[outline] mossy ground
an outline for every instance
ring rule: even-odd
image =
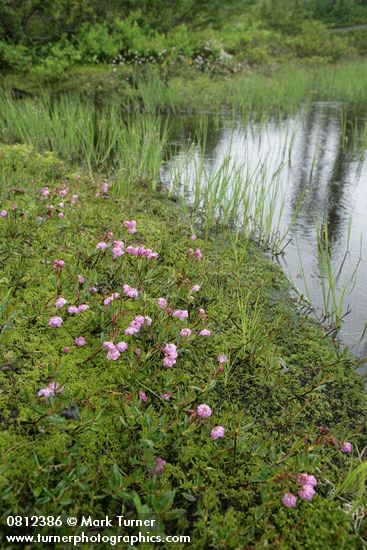
[[[362,382],[355,373],[353,357],[337,348],[311,320],[302,316],[293,305],[285,275],[250,241],[245,242],[229,233],[190,241],[191,232],[174,202],[139,188],[122,198],[99,194],[101,183],[69,171],[50,154],[41,155],[26,146],[2,146],[0,152],[1,206],[9,215],[1,220],[1,362],[0,366],[1,412],[1,511],[3,519],[9,514],[84,515],[99,517],[120,515],[158,518],[158,533],[191,535],[191,548],[362,548],[367,537],[366,527],[356,518],[363,508],[364,472],[350,476],[361,463],[366,431],[366,399]],[[125,254],[114,262],[110,250],[98,254],[96,243],[103,241],[106,231],[112,231],[115,238],[133,246],[140,242],[159,253],[159,257],[150,261]],[[311,502],[299,501],[296,509],[285,509],[280,500],[286,491],[298,492],[297,475],[302,472],[312,473],[318,478],[317,494]],[[106,310],[102,299],[116,291],[121,293],[125,282],[139,289],[138,300],[121,299]],[[107,361],[103,340],[126,340],[130,348],[116,361]],[[153,324],[134,337],[126,337],[123,332],[135,315],[150,315]],[[87,303],[91,309],[74,317],[53,307],[58,294],[69,300],[67,305]],[[163,368],[161,348],[170,341],[178,344],[178,362],[171,368]],[[189,310],[189,320],[173,319],[157,306],[156,299],[165,296],[172,308]],[[55,379],[66,390],[49,401],[36,398],[39,390]],[[191,414],[201,402],[209,404],[214,414],[203,421]],[[148,475],[158,456],[167,461],[162,476]],[[128,218],[137,220],[138,234],[129,236],[121,223]],[[212,441],[209,434],[215,425],[225,426],[225,438]],[[66,261],[60,279],[56,276],[51,264],[55,258]],[[50,329],[48,319],[59,314],[65,321],[60,329]],[[197,262],[187,252],[188,247],[201,248],[204,260]],[[342,452],[339,443],[348,440],[355,446],[352,456]],[[229,356],[223,372],[218,371],[217,354]],[[186,340],[178,335],[183,325],[191,328],[194,334]],[[79,348],[73,344],[77,336],[84,336],[88,344]],[[40,189],[47,184],[52,197],[43,200]],[[200,337],[197,332],[207,326],[212,336]],[[54,204],[53,216],[48,219],[46,204]],[[147,393],[147,402],[138,399],[139,389]],[[70,190],[64,200],[58,194],[65,186]],[[192,284],[202,285],[197,295],[190,291]],[[173,394],[168,401],[159,397],[164,391]],[[70,203],[71,194],[79,195],[74,207]],[[199,317],[198,308],[205,308],[207,318]],[[85,284],[78,283],[77,274],[85,276]],[[95,295],[88,291],[90,285],[99,289]],[[56,216],[61,209],[66,213],[62,220]],[[141,348],[140,358],[134,352],[135,346]]]

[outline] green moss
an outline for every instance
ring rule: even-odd
[[[26,146],[0,147],[1,206],[10,212],[1,222],[2,294],[1,342],[2,358],[0,377],[3,469],[0,476],[2,513],[83,514],[154,514],[166,533],[184,533],[192,536],[192,548],[280,547],[285,548],[361,548],[365,534],[346,510],[363,504],[360,492],[353,487],[340,492],[335,491],[360,462],[357,452],[350,456],[341,453],[339,442],[349,440],[361,451],[365,441],[366,401],[363,385],[353,369],[354,357],[337,349],[314,322],[301,316],[294,306],[284,274],[251,242],[232,244],[231,234],[190,241],[190,231],[172,201],[139,190],[119,200],[95,196],[101,184],[70,172],[51,155],[39,155]],[[110,250],[97,255],[96,243],[103,240],[107,229],[127,244],[142,243],[160,254],[149,263],[127,255],[113,262]],[[296,510],[286,510],[280,502],[285,491],[298,492],[297,473],[310,472],[318,477],[317,495],[312,502],[301,502]],[[184,323],[171,318],[156,306],[156,298],[166,296],[173,309],[189,309],[189,325],[195,334],[207,324],[213,335],[209,338],[196,337],[187,344],[178,334]],[[65,219],[47,218],[47,208],[39,189],[47,182],[57,212],[58,192],[66,183]],[[113,292],[121,292],[123,283],[139,288],[139,300],[119,300],[106,310],[102,300]],[[102,341],[127,339],[130,349],[117,361],[107,361]],[[58,293],[72,304],[88,303],[91,309],[75,317],[56,310],[53,304]],[[137,314],[150,315],[153,325],[134,338],[124,336],[124,330]],[[178,342],[178,362],[170,369],[163,368],[161,348],[168,342]],[[36,397],[39,390],[53,380],[66,389],[49,402]],[[190,419],[190,412],[202,402],[210,405],[214,414],[207,420]],[[163,476],[148,476],[157,455],[167,462]],[[137,219],[138,235],[128,235],[122,226],[123,219]],[[205,259],[197,263],[186,254],[189,246],[201,247]],[[225,425],[225,439],[214,441],[209,437],[213,426]],[[48,328],[49,317],[58,314],[65,320],[60,330]],[[52,268],[54,258],[66,260],[60,280]],[[217,353],[225,353],[230,358],[222,373],[218,373]],[[88,345],[78,349],[72,341],[83,334]],[[189,296],[192,284],[201,284],[202,290],[191,300]],[[149,396],[146,405],[137,399],[139,389]],[[169,402],[158,397],[166,391],[173,393]],[[207,312],[206,322],[197,313],[202,306]],[[79,194],[75,206],[70,205],[70,194]],[[87,278],[84,285],[77,284],[78,273]],[[98,294],[89,294],[89,285],[98,287]],[[135,345],[142,349],[139,360],[134,352]],[[16,213],[10,210],[15,199],[19,207]],[[169,491],[176,491],[172,504]]]

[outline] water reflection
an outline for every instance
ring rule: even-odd
[[[276,174],[281,179],[285,208],[282,215],[281,227],[285,229],[296,213],[296,219],[291,232],[292,240],[282,261],[284,269],[302,292],[307,291],[300,274],[303,270],[307,277],[307,284],[313,305],[323,307],[318,264],[315,217],[319,216],[327,221],[334,268],[343,260],[349,239],[349,250],[342,273],[337,283],[338,292],[342,292],[344,282],[352,276],[361,254],[361,237],[365,242],[367,235],[366,217],[367,205],[367,162],[365,158],[365,125],[363,112],[347,112],[340,103],[315,102],[308,110],[301,109],[296,116],[281,121],[271,120],[263,124],[257,123],[250,124],[230,117],[180,116],[171,120],[172,132],[173,158],[163,167],[162,176],[169,186],[173,167],[187,163],[186,179],[195,178],[194,157],[188,160],[186,146],[189,141],[197,144],[198,134],[205,135],[205,144],[203,148],[205,169],[214,173],[228,155],[233,166],[246,166],[246,174],[270,179]],[[359,265],[356,284],[346,298],[345,309],[349,306],[352,311],[346,318],[341,334],[343,342],[348,345],[360,356],[367,356],[367,339],[359,341],[367,319],[367,265],[362,261]],[[352,223],[349,235],[350,219]],[[196,155],[201,155],[197,148]]]

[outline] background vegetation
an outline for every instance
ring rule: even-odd
[[[317,62],[329,62],[367,52],[367,31],[363,29],[340,33],[331,32],[329,27],[367,22],[367,5],[365,0],[240,0],[200,2],[192,0],[181,0],[174,2],[167,0],[141,1],[113,0],[108,2],[68,0],[47,1],[29,0],[0,0],[0,70],[32,74],[43,81],[58,80],[72,67],[83,65],[110,64],[117,66],[134,66],[157,65],[162,71],[168,68],[175,70],[182,65],[192,65],[201,72],[219,73],[238,72],[249,66],[277,61],[282,62],[296,59]]]

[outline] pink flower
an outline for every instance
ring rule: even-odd
[[[199,316],[203,318],[207,317],[206,316],[206,314],[205,309],[201,308],[199,310]]]
[[[174,357],[170,356],[165,356],[163,360],[163,365],[166,367],[171,368],[175,363],[176,365],[176,359]]]
[[[57,328],[61,327],[61,326],[63,322],[62,318],[57,316],[54,316],[49,319],[49,326],[53,328]]]
[[[3,218],[4,218],[8,216],[8,214],[7,210],[4,209],[0,211],[0,217]]]
[[[110,360],[116,360],[120,357],[120,353],[118,349],[114,347],[114,349],[108,351],[107,355],[107,359]]]
[[[212,415],[212,411],[210,407],[208,405],[204,404],[200,404],[197,408],[197,413],[200,418],[206,418],[211,416]]]
[[[130,326],[125,330],[125,334],[128,335],[133,335],[139,332],[141,328],[146,320],[146,318],[142,316],[136,316],[130,324]]]
[[[74,341],[76,346],[81,347],[85,346],[86,345],[86,341],[84,337],[80,336],[82,337],[76,337]]]
[[[121,241],[116,241],[116,239],[113,243],[112,254],[113,254],[113,258],[116,259],[124,254],[124,243]]]
[[[59,208],[62,208],[60,209],[64,208],[64,203],[62,202],[59,203]]]
[[[201,336],[206,337],[211,336],[211,332],[209,330],[205,329],[204,329],[199,332],[199,336]]]
[[[82,304],[80,305],[79,305],[77,309],[78,309],[78,313],[86,311],[90,309],[89,305],[87,304]]]
[[[67,303],[66,299],[65,299],[61,297],[59,298],[55,301],[55,304],[56,308],[60,309],[61,308]]]
[[[160,395],[160,397],[161,399],[168,400],[171,398],[172,394],[168,392],[166,392]]]
[[[194,254],[195,258],[197,261],[201,261],[203,257],[203,255],[200,249],[199,248],[197,249],[196,250]]]
[[[104,348],[110,351],[113,351],[115,349],[115,345],[112,343],[114,342],[106,341],[102,343],[103,348]]]
[[[141,351],[137,346],[135,349],[134,347],[134,352],[137,357],[140,357],[141,353]]]
[[[75,205],[76,202],[78,198],[78,195],[74,194],[73,196],[72,194],[71,205]]]
[[[64,214],[65,213],[61,212],[59,213],[58,214],[58,218],[60,219],[64,218]]]
[[[149,316],[145,316],[145,318],[144,316],[145,322],[148,327],[152,325],[152,320]]]
[[[65,352],[63,353],[69,353],[71,350],[70,346],[66,346],[68,347],[65,347],[63,351]]]
[[[65,188],[61,190],[59,194],[61,195],[59,196],[65,197],[68,193],[69,189],[67,188]]]
[[[140,400],[144,402],[147,402],[148,398],[146,394],[141,390],[139,390],[138,395]]]
[[[190,238],[192,241],[196,241],[197,239],[197,235],[196,234],[192,234]]]
[[[69,306],[67,310],[69,314],[73,315],[74,314],[78,314],[79,312],[79,308],[76,306]]]
[[[19,205],[15,204],[12,206],[12,209],[15,213],[18,209],[18,206]]]
[[[78,274],[78,276],[77,276],[79,284],[83,285],[85,283],[85,279],[82,275]]]
[[[225,430],[223,426],[217,426],[213,428],[211,432],[211,437],[214,441],[215,440],[219,438],[223,438],[225,433]]]
[[[99,242],[98,244],[97,242],[96,248],[100,250],[102,250],[106,249],[108,245],[106,244],[108,243],[103,242]]]
[[[139,245],[138,247],[128,246],[126,249],[126,253],[130,255],[137,256],[139,257],[144,256],[150,259],[158,257],[158,253],[154,252],[150,249],[146,249],[143,245]]]
[[[161,297],[157,299],[157,303],[160,308],[165,309],[167,308],[168,303],[166,299]]]
[[[192,332],[189,328],[185,328],[181,330],[180,335],[182,337],[189,337],[192,333]]]
[[[58,393],[62,393],[64,390],[64,386],[60,387],[59,384],[55,382],[51,382],[48,386],[38,391],[38,397],[44,397],[47,399],[52,396],[56,395]]]
[[[201,286],[199,285],[193,285],[191,289],[194,292],[199,292],[201,288]]]
[[[53,270],[61,272],[61,271],[65,264],[64,260],[53,259]]]
[[[163,474],[165,465],[166,465],[166,461],[164,461],[161,457],[157,457],[155,458],[156,466],[155,468],[148,468],[148,472],[150,476],[159,476]]]
[[[107,307],[109,307],[113,300],[118,298],[114,298],[114,295],[112,295],[104,299],[103,304]]]
[[[163,360],[163,365],[167,367],[171,367],[176,363],[177,355],[178,357],[177,351],[177,347],[175,344],[171,343],[170,344],[166,344],[166,345],[163,350],[163,352],[165,356]]]
[[[95,287],[94,286],[90,286],[88,290],[91,295],[92,293],[92,295],[97,293],[98,291],[99,290]]]
[[[123,286],[123,290],[125,294],[126,295],[130,298],[132,299],[136,299],[138,296],[138,290],[129,286],[128,284],[124,284]]]
[[[181,320],[188,318],[188,311],[186,310],[176,310],[172,312],[172,317],[177,318]]]
[[[353,449],[353,445],[349,442],[345,441],[347,442],[343,442],[342,447],[343,452],[347,453],[347,454],[351,453]]]
[[[227,356],[223,354],[219,354],[217,357],[218,363],[221,364],[226,363],[228,360]]]
[[[102,183],[101,188],[102,192],[105,194],[107,194],[109,190],[109,184],[107,182],[103,182],[105,183]]]
[[[311,485],[302,485],[301,489],[299,491],[299,497],[303,500],[311,501],[315,494],[315,490],[313,486]]]
[[[136,221],[134,220],[131,221],[125,220],[123,223],[124,228],[128,229],[128,233],[131,234],[135,234],[136,232]]]
[[[128,349],[128,344],[125,342],[123,341],[116,344],[116,347],[120,353],[122,353]]]
[[[49,188],[46,186],[41,189],[41,191],[42,195],[47,198],[48,196],[49,198],[50,193]]]
[[[288,493],[285,493],[282,499],[282,501],[283,505],[287,508],[296,508],[297,502],[297,498],[294,494],[290,493],[286,492]]]
[[[318,486],[317,485],[317,480],[315,476],[314,475],[310,475],[306,473],[305,473],[298,475],[298,480],[301,485],[310,485],[314,487]]]

